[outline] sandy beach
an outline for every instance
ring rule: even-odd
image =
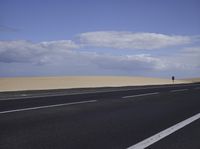
[[[66,77],[25,77],[5,78],[0,78],[0,91],[11,91],[32,90],[36,90],[57,89],[66,89],[73,88],[104,87],[108,87],[129,86],[150,85],[167,84],[172,84],[172,81],[169,79],[152,78],[144,77],[126,77],[120,76],[122,77],[116,76],[86,76],[82,77],[78,76],[74,77],[75,76],[68,76]],[[189,83],[192,81],[190,80],[176,80],[175,82],[176,84],[185,83]]]

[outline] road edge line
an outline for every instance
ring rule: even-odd
[[[155,143],[160,140],[177,131],[182,128],[199,119],[200,117],[200,113],[197,114],[187,119],[172,126],[152,136],[134,145],[127,148],[128,149],[143,149]]]

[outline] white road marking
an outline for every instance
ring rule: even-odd
[[[52,105],[42,106],[27,108],[19,109],[4,111],[0,111],[0,114],[13,113],[14,112],[27,111],[31,110],[42,109],[56,107],[64,106],[71,105],[81,104],[86,103],[97,102],[97,100],[89,100],[87,101],[74,102],[61,104]]]
[[[159,94],[159,92],[153,92],[155,93],[150,93],[140,94],[127,96],[121,97],[124,98],[131,98],[136,97],[145,96],[152,95]]]
[[[189,90],[187,89],[179,89],[175,90],[171,90],[170,92],[179,92]]]
[[[178,130],[195,121],[196,119],[197,121],[200,117],[200,113],[199,113],[195,115],[175,125],[158,133],[138,143],[134,145],[127,148],[128,149],[143,149],[162,139],[173,133]]]

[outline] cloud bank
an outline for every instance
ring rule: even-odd
[[[9,41],[0,41],[0,76],[12,76],[25,74],[28,75],[99,75],[129,75],[158,76],[164,74],[164,76],[169,74],[169,72],[194,72],[194,74],[198,74],[200,69],[200,46],[192,46],[193,40],[194,37],[184,36],[174,36],[152,33],[142,33],[120,32],[115,32],[91,32],[83,33],[78,36],[79,40],[78,41],[68,40],[48,41],[35,43],[30,41],[23,40]],[[107,53],[106,52],[102,53],[100,48],[106,48],[121,49],[141,49],[146,50],[146,52],[140,53],[123,53],[119,54]],[[174,48],[174,53],[170,55],[161,54],[159,55],[150,54],[149,51],[156,50],[165,51],[162,49],[167,47]],[[87,46],[99,49],[99,50],[87,51]],[[175,50],[178,45],[183,46],[179,50]]]
[[[110,32],[102,31],[100,32],[89,32],[83,33],[78,36],[80,38],[80,42],[85,46],[102,47],[110,48],[123,49],[143,49],[147,50],[152,49],[157,49],[180,45],[188,44],[192,42],[192,37],[186,36],[169,35],[153,33],[140,33],[124,32],[108,31]]]
[[[63,53],[67,53],[70,50],[78,48],[78,44],[77,46],[73,41],[69,40],[51,41],[47,42],[34,43],[29,41],[22,40],[18,40],[16,41],[0,41],[0,62],[8,63],[15,62],[22,62],[20,63],[27,62],[33,62],[38,63],[45,62],[45,59],[49,59],[48,58],[53,56],[54,57],[61,55],[61,57]]]

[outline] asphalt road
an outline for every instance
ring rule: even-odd
[[[31,97],[19,99],[0,100],[0,149],[97,149],[124,149],[132,146],[168,128],[193,116],[200,113],[200,84],[187,84],[189,85],[167,86],[162,86],[118,91],[102,92],[72,95],[62,95],[47,97]],[[187,148],[196,149],[200,149],[200,119],[197,120],[166,137],[147,147],[154,149],[160,148],[181,149]]]

